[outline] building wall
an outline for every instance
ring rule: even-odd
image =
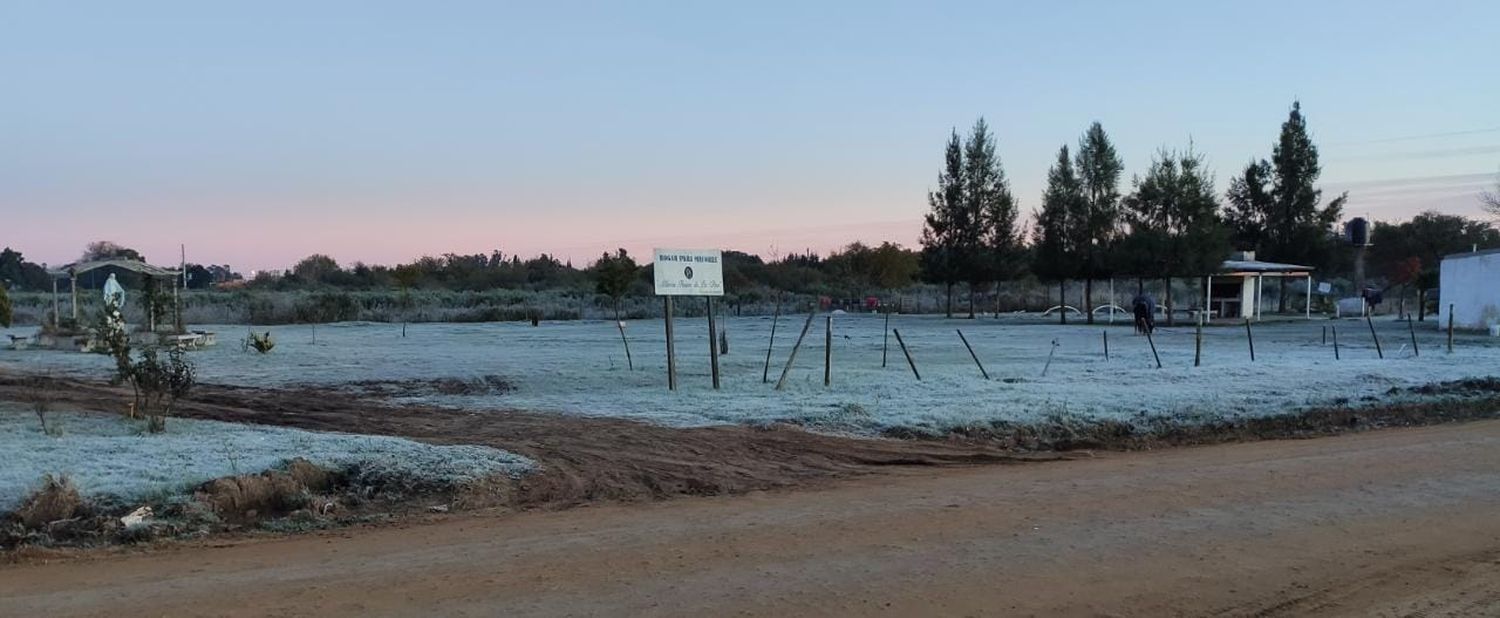
[[[1439,325],[1447,325],[1449,306],[1453,306],[1453,319],[1455,327],[1469,329],[1484,329],[1493,324],[1500,324],[1500,250],[1448,256],[1440,264],[1440,282]]]

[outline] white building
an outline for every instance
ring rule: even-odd
[[[1500,323],[1500,249],[1447,255],[1442,259],[1440,268],[1439,325],[1446,326],[1451,308],[1453,323],[1456,328],[1475,329],[1488,329]]]

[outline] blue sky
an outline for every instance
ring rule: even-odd
[[[109,237],[166,262],[184,242],[193,260],[275,269],[317,250],[347,261],[393,262],[446,251],[553,252],[583,262],[611,247],[720,246],[765,254],[830,248],[858,238],[914,244],[947,133],[984,115],[1000,140],[999,152],[1024,210],[1035,208],[1054,151],[1099,119],[1115,140],[1131,175],[1144,169],[1156,149],[1195,146],[1216,170],[1220,186],[1252,157],[1267,157],[1292,99],[1300,99],[1324,158],[1324,187],[1351,192],[1349,211],[1392,220],[1427,208],[1477,216],[1477,193],[1500,172],[1500,83],[1494,78],[1500,2],[1294,2],[825,3],[339,3],[71,3],[10,1],[0,6],[0,209],[1,242],[53,264],[73,259],[87,241]]]

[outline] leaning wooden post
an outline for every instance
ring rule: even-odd
[[[664,296],[664,308],[668,382],[669,390],[673,391],[677,390],[676,362],[674,341],[673,318],[673,308],[672,295]]]
[[[1108,330],[1103,330],[1105,331],[1101,331],[1103,343],[1104,358],[1107,363],[1109,359]]]
[[[713,296],[705,297],[707,302],[708,321],[709,333],[709,341],[712,381],[713,388],[717,391],[720,387],[719,354],[719,348],[717,340],[717,331],[714,314],[714,309]]]
[[[1409,332],[1414,356],[1419,357],[1420,353],[1418,347],[1418,343],[1415,334],[1413,322],[1412,320],[1408,319]]]
[[[1150,329],[1146,329],[1146,334],[1158,369],[1162,369],[1162,366],[1157,349],[1154,344],[1154,340]],[[1054,344],[1055,346],[1055,339]]]
[[[1255,353],[1253,341],[1253,335],[1250,318],[1246,318],[1244,323],[1246,332],[1250,358],[1251,362],[1255,362]]]
[[[888,344],[890,329],[889,327],[890,313],[891,312],[887,311],[884,318],[882,352],[882,368],[887,368],[887,363]]]
[[[625,333],[623,321],[619,320],[619,316],[617,314],[616,319],[617,327],[619,331],[627,358],[628,370],[633,371],[633,358],[630,351],[628,340]],[[403,338],[404,336],[405,326],[403,323]]]
[[[1448,313],[1447,332],[1447,350],[1450,355],[1453,351],[1454,343],[1454,305],[1450,304]]]
[[[786,363],[776,386],[774,390],[781,390],[783,389],[798,352],[816,314],[816,311],[810,311],[809,315],[793,348]]]
[[[1322,328],[1322,345],[1327,345],[1328,341],[1328,328],[1325,324]]]
[[[1336,360],[1340,360],[1340,354],[1337,336],[1336,326],[1331,326],[1331,330],[1333,346]]]
[[[824,387],[831,386],[831,354],[833,338],[832,335],[832,315],[826,316],[825,329],[825,358]]]
[[[1194,366],[1197,367],[1201,366],[1202,331],[1203,321],[1203,314],[1200,313],[1196,324],[1195,335],[1195,353]]]
[[[774,339],[779,319],[781,305],[782,295],[778,292],[773,319],[773,323],[768,344],[763,371],[763,384],[768,382],[769,365],[774,345]]]
[[[1044,378],[1050,368],[1050,365],[1054,357],[1056,349],[1060,346],[1056,338],[1051,341],[1051,347],[1049,351],[1049,355],[1044,365],[1044,368],[1041,374]]]
[[[899,333],[899,329],[893,329],[892,332],[894,333],[906,359],[914,375],[919,382],[921,377],[909,351]]]
[[[956,331],[976,364],[985,380],[989,380],[990,377],[979,359],[964,335],[958,328]]]
[[[1377,350],[1378,357],[1383,360],[1383,352],[1381,346],[1380,341],[1373,325],[1373,321],[1370,315],[1367,312],[1366,316],[1368,325]]]

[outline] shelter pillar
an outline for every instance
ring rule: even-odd
[[[1305,315],[1306,319],[1311,319],[1311,312],[1310,308],[1311,304],[1311,298],[1313,291],[1311,274],[1309,273],[1306,277],[1306,286]]]
[[[75,272],[70,275],[72,313],[72,317],[76,326],[76,323],[79,318],[78,296],[77,283],[77,276]]]

